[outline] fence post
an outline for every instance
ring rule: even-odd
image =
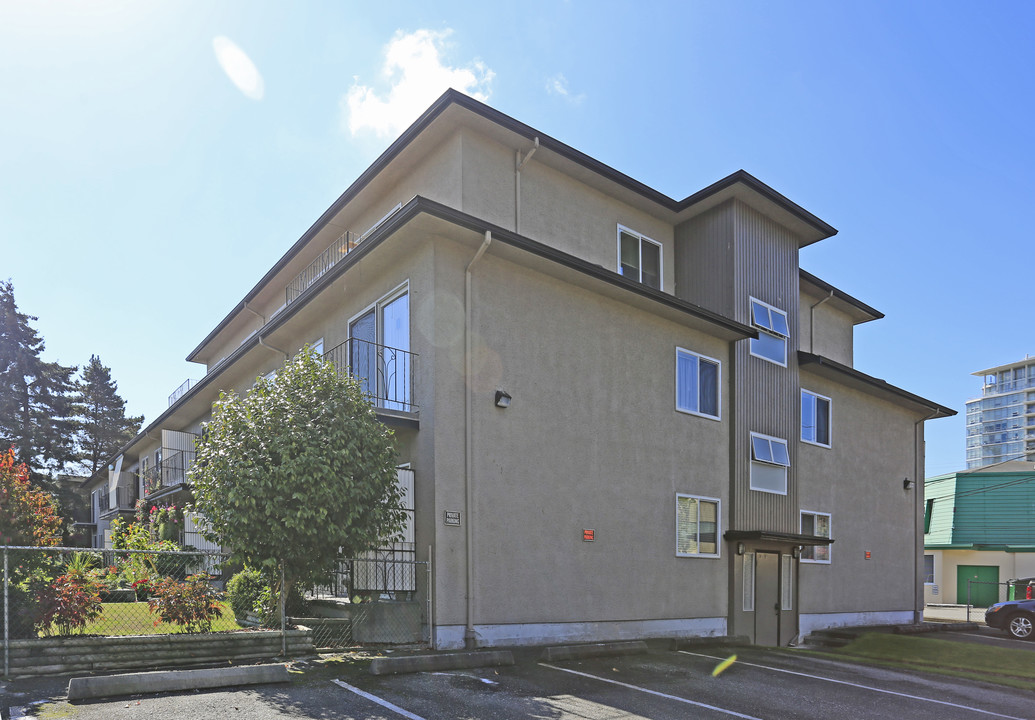
[[[9,617],[9,589],[8,550],[7,546],[4,546],[3,557],[4,609],[3,626],[4,624],[4,677],[9,676],[9,650],[10,640]]]
[[[966,618],[967,622],[970,622],[971,596],[972,580],[968,579],[967,582],[967,613]]]
[[[429,647],[434,647],[433,583],[433,564],[432,546],[429,544],[428,553],[428,560],[426,574],[426,587],[427,601],[428,623],[428,641]]]
[[[282,560],[281,565],[281,582],[280,605],[281,624],[282,644],[282,655],[285,659],[287,656],[286,625],[286,596],[287,590],[285,582],[284,563]]]

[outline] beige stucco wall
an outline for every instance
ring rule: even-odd
[[[801,613],[907,611],[913,609],[919,558],[914,558],[909,550],[916,545],[919,496],[916,489],[903,490],[903,478],[915,478],[914,445],[914,415],[889,402],[801,370],[802,386],[832,398],[831,449],[799,442],[799,499],[802,510],[831,513],[832,544],[830,565],[801,563],[799,588]]]
[[[934,584],[925,584],[924,596],[926,604],[963,604],[967,602],[966,595],[958,595],[958,569],[960,565],[975,566],[993,566],[998,568],[999,583],[1003,583],[1010,579],[1035,577],[1035,553],[1012,553],[1003,551],[983,550],[928,550],[924,553],[935,556]]]
[[[803,289],[800,296],[799,311],[800,322],[799,327],[800,339],[799,348],[805,351],[823,356],[850,367],[853,366],[853,338],[854,326],[850,317],[845,313],[837,309],[829,300],[824,301],[825,296],[820,296],[809,293]]]
[[[444,342],[435,347],[435,431],[437,624],[464,624],[465,523],[473,523],[475,539],[474,624],[622,621],[723,616],[726,604],[725,559],[675,557],[675,494],[679,492],[723,499],[722,512],[727,513],[728,424],[674,411],[675,350],[678,344],[726,362],[726,343],[499,258],[490,251],[473,270],[475,377],[473,381],[474,518],[466,515],[464,488],[464,385],[461,347]],[[441,240],[436,246],[436,298],[462,298],[463,272],[475,249]],[[436,336],[462,342],[462,314],[437,314]],[[441,516],[444,510],[464,511],[464,528],[446,527]],[[514,396],[509,410],[493,406],[497,387]],[[594,529],[597,540],[584,543],[583,529]]]

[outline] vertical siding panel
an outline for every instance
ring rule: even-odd
[[[732,526],[739,529],[781,532],[799,532],[799,511],[797,475],[799,422],[799,381],[796,354],[799,334],[798,301],[798,241],[789,231],[739,201],[735,205],[735,292],[733,317],[747,324],[751,323],[749,295],[786,311],[791,336],[788,345],[788,364],[785,368],[750,355],[749,342],[738,343],[735,350],[738,382],[736,397],[738,421],[733,440],[735,464],[731,493],[736,497],[736,516],[732,518]],[[786,439],[791,465],[788,472],[788,494],[784,496],[750,490],[750,435],[752,431]]]

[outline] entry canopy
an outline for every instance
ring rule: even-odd
[[[724,539],[731,541],[764,541],[786,543],[805,546],[814,546],[829,545],[835,541],[831,538],[818,536],[757,530],[737,531],[730,530],[724,533]]]

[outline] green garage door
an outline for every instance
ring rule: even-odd
[[[999,601],[999,566],[982,566],[960,565],[957,569],[957,603],[962,604],[967,603],[968,581],[977,581],[970,585],[970,604],[976,607],[986,607]]]

